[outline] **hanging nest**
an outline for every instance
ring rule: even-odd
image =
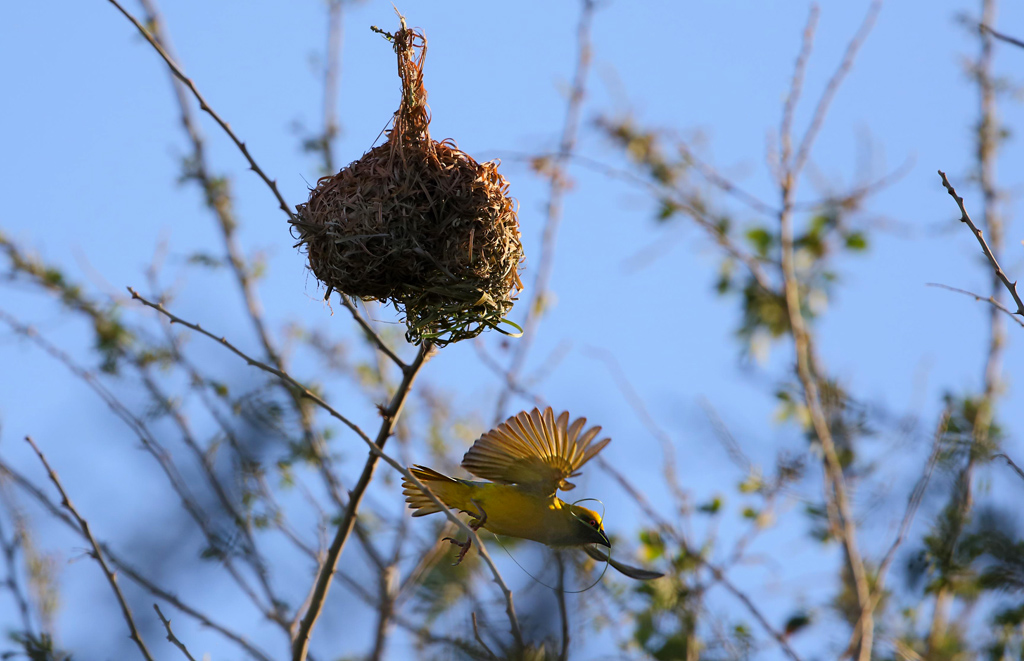
[[[394,43],[402,86],[402,102],[386,133],[387,142],[372,149],[333,176],[321,177],[306,203],[298,206],[292,232],[308,254],[310,269],[327,290],[362,299],[390,302],[405,316],[408,340],[416,345],[425,340],[440,345],[474,337],[489,327],[510,335],[499,324],[515,326],[505,318],[522,287],[518,273],[523,254],[514,200],[508,196],[508,182],[497,170],[498,162],[478,163],[449,140],[431,141],[423,75],[426,41],[422,33],[407,28],[402,17],[400,30],[393,35],[374,28]]]

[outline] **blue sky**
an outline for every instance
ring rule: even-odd
[[[945,169],[971,209],[980,209],[980,193],[968,184],[977,101],[961,63],[978,48],[954,17],[976,7],[960,1],[888,3],[835,102],[810,161],[818,179],[835,188],[856,182],[859,149],[870,143],[875,178],[911,162],[907,175],[872,199],[863,218],[889,220],[899,231],[873,231],[868,254],[840,260],[842,285],[818,328],[823,360],[857,397],[920,418],[920,436],[907,443],[885,434],[868,443],[900,504],[945,391],[968,392],[980,387],[987,309],[965,297],[924,286],[931,281],[983,292],[989,280],[978,249],[934,171]],[[710,432],[701,402],[710,403],[753,459],[770,466],[777,448],[804,449],[797,429],[776,424],[769,385],[790,358],[779,346],[764,366],[743,366],[733,333],[738,321],[737,301],[714,296],[716,249],[691,226],[656,227],[651,202],[634,189],[576,165],[565,208],[552,284],[558,303],[544,320],[528,366],[536,369],[565,341],[571,350],[539,390],[554,405],[602,424],[615,439],[604,455],[664,503],[657,446],[624,401],[592,350],[612,351],[655,417],[676,439],[681,481],[699,502],[718,492],[731,495],[738,476]],[[64,4],[6,3],[0,7],[0,85],[4,91],[0,173],[3,231],[98,291],[121,295],[125,285],[145,287],[145,271],[159,242],[168,242],[167,281],[173,281],[190,253],[220,251],[219,236],[194,187],[175,185],[186,146],[163,63],[111,5],[97,0]],[[776,130],[808,8],[807,3],[613,2],[605,4],[594,19],[594,63],[579,152],[606,163],[622,163],[590,121],[599,115],[630,112],[643,124],[701,137],[705,159],[769,203],[778,199],[765,163],[766,137]],[[573,64],[578,3],[410,3],[399,7],[430,41],[425,70],[435,139],[450,137],[479,160],[500,157],[519,203],[529,283],[543,221],[546,186],[516,156],[555,148]],[[162,7],[180,61],[214,108],[228,120],[292,205],[300,202],[318,175],[312,156],[301,153],[296,125],[319,129],[325,14],[322,2],[181,2]],[[89,391],[41,351],[0,332],[0,453],[32,474],[41,476],[20,439],[30,433],[47,451],[79,505],[111,539],[128,523],[148,519],[149,500],[163,494],[152,467]],[[245,250],[265,254],[269,267],[259,292],[275,333],[292,317],[341,338],[353,334],[343,309],[330,316],[271,196],[223,134],[205,115],[201,120],[215,169],[231,174]],[[339,107],[343,131],[335,153],[347,164],[371,146],[396,107],[398,88],[391,51],[367,26],[395,24],[390,3],[366,2],[347,9]],[[781,569],[747,568],[737,577],[781,620],[794,594],[816,606],[829,591],[833,556],[808,545],[802,517],[792,513],[791,521],[760,540],[759,553],[787,559]],[[184,279],[174,310],[208,328],[231,332],[240,346],[256,351],[256,340],[239,322],[242,306],[227,274],[197,274]],[[796,127],[805,128],[815,101],[867,8],[866,1],[824,3]],[[449,347],[428,366],[427,377],[467,413],[496,395],[498,386],[469,343]],[[85,356],[91,338],[49,300],[24,287],[2,285],[0,305],[75,355]],[[112,604],[95,566],[80,561],[62,567],[66,604],[61,620],[64,640],[71,648],[106,650],[76,613],[83,603]],[[1023,164],[1016,139],[1009,140],[999,160],[999,182],[1008,192],[1007,271],[1024,274],[1020,226],[1013,223]],[[1013,377],[1024,369],[1020,327],[1011,326],[1005,361],[1007,388],[1001,405],[1011,453],[1020,454],[1022,394]],[[638,513],[605,476],[593,471],[582,486],[608,503],[607,526],[627,532]],[[247,372],[232,356],[194,341],[191,348],[209,365],[242,380]],[[887,545],[894,518],[871,512],[867,548],[876,555]],[[998,46],[995,67],[1016,85],[1024,51]],[[997,470],[985,474],[996,502],[1019,497],[1021,487]],[[628,258],[670,236],[675,245],[642,269],[626,268]],[[997,25],[1010,34],[1024,34],[1024,9],[1006,2]],[[1000,114],[1012,130],[1022,125],[1020,104],[1004,97]],[[220,658],[218,642],[180,618],[181,628]],[[67,541],[41,519],[36,523],[56,547]],[[395,488],[381,485],[374,499],[396,498]],[[712,602],[724,612],[740,613],[725,597]],[[361,465],[362,449],[352,444],[344,452]],[[819,649],[819,641],[796,639],[797,649]],[[816,190],[806,183],[797,197],[811,200]],[[366,642],[356,637],[347,652],[359,653]],[[295,371],[316,373],[308,358]]]

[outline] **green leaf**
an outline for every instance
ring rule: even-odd
[[[866,250],[868,246],[866,237],[862,232],[854,231],[846,235],[845,240],[845,246],[848,250],[855,251],[862,251]]]
[[[808,626],[812,621],[810,614],[804,611],[800,611],[790,616],[785,625],[784,631],[787,636],[795,633]]]
[[[698,509],[700,512],[712,515],[716,514],[722,509],[723,501],[721,497],[716,496],[711,500],[699,506]]]
[[[746,237],[759,256],[766,257],[774,241],[773,235],[766,229],[762,227],[757,227],[746,231]]]

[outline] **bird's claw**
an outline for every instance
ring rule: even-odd
[[[451,537],[445,537],[440,541],[448,541],[452,544],[460,547],[460,551],[455,562],[451,566],[457,566],[462,562],[472,545],[472,535],[465,542],[461,542]],[[474,532],[479,531],[487,520],[487,515],[485,511],[476,500],[472,500],[473,505],[477,508],[477,516],[469,522],[469,528]]]
[[[465,542],[461,542],[451,537],[445,537],[440,541],[447,541],[456,546],[460,547],[460,551],[455,562],[451,566],[457,566],[462,562],[472,545],[472,539],[470,538]]]

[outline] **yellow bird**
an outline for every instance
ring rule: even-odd
[[[592,544],[611,548],[599,515],[588,508],[567,503],[556,496],[558,490],[569,491],[575,486],[566,479],[578,475],[581,468],[610,442],[610,437],[592,443],[602,428],[595,426],[583,431],[587,419],[580,417],[570,424],[568,411],[556,417],[549,406],[542,412],[538,409],[517,414],[479,438],[466,453],[461,466],[472,474],[489,482],[473,481],[449,477],[425,466],[415,465],[409,470],[447,506],[473,516],[470,525],[475,531],[482,527],[496,534],[532,540],[554,547],[582,547],[592,557],[604,562],[609,557]],[[403,492],[415,518],[442,511],[424,492],[407,480],[403,480]],[[659,577],[658,573],[632,567],[610,560],[611,565],[627,576],[643,580]],[[456,564],[462,561],[472,542],[444,538],[461,548]]]

